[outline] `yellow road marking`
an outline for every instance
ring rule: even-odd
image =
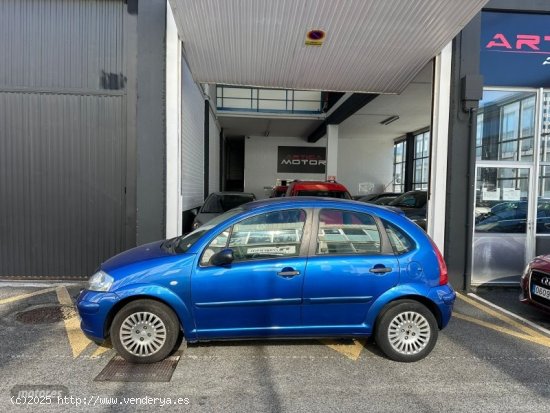
[[[15,296],[2,299],[0,299],[0,305],[14,302],[26,299],[32,297],[44,294],[50,292],[55,291],[57,287],[52,287],[54,288],[51,288],[40,290],[30,293],[23,294]]]
[[[526,334],[520,333],[516,331],[484,321],[476,318],[461,314],[462,313],[453,312],[453,317],[467,321],[502,333],[506,334],[528,341],[541,345],[548,347],[550,347],[550,338],[545,337],[533,336]]]
[[[78,315],[64,320],[64,325],[74,358],[78,357],[88,346],[91,342],[82,332],[80,328],[80,321]],[[68,306],[74,306],[66,287],[62,286],[56,289],[57,296],[60,304]]]
[[[522,331],[528,335],[534,337],[543,338],[547,338],[546,336],[529,327],[528,327],[509,317],[491,308],[484,305],[473,299],[458,293],[457,296],[460,299],[471,305],[492,316],[504,322],[509,325],[514,327]]]
[[[321,343],[354,361],[355,361],[359,358],[360,354],[364,347],[366,340],[358,340],[354,339],[352,344],[344,344],[340,343],[336,340],[321,340]]]
[[[100,346],[98,346],[98,347],[94,353],[90,356],[93,358],[99,357],[102,354],[111,350],[111,348]]]

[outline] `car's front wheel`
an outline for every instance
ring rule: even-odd
[[[113,320],[110,331],[110,335],[113,346],[120,356],[131,363],[153,363],[164,359],[171,353],[175,346],[180,330],[180,324],[174,311],[164,304],[150,299],[141,299],[131,302],[118,311]]]
[[[427,356],[432,350],[437,340],[438,334],[438,329],[437,322],[433,314],[427,307],[420,303],[412,300],[402,300],[395,303],[386,311],[382,314],[377,323],[375,334],[375,341],[384,354],[391,359],[400,362],[413,362],[421,359]]]

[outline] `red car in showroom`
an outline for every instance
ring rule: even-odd
[[[534,258],[526,267],[520,281],[522,292],[520,298],[521,302],[533,305],[550,313],[550,255],[545,255]]]
[[[286,194],[287,197],[294,196],[303,196],[326,197],[344,199],[353,199],[345,186],[334,181],[303,181],[295,180],[288,187]]]

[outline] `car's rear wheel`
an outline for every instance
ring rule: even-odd
[[[128,361],[134,363],[153,363],[165,359],[172,351],[177,341],[180,330],[180,324],[174,311],[164,304],[153,300],[142,299],[131,302],[122,308],[114,317],[110,331],[111,341],[118,354]]]
[[[438,334],[438,329],[437,322],[433,314],[427,307],[420,303],[412,300],[402,300],[392,304],[390,308],[384,311],[377,322],[375,334],[375,341],[384,354],[390,359],[401,362],[413,362],[421,359],[427,356],[432,350],[437,340]]]

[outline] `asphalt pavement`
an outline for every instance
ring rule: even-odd
[[[535,319],[525,322],[515,316],[513,304],[503,312],[473,296],[461,295],[455,306],[455,314],[448,327],[440,333],[438,344],[426,359],[408,365],[387,360],[374,344],[351,340],[335,341],[300,340],[296,341],[237,341],[188,345],[182,342],[180,359],[169,382],[102,382],[93,381],[115,356],[114,350],[100,348],[84,339],[74,327],[79,318],[71,309],[70,298],[74,298],[80,289],[78,285],[39,285],[27,287],[0,284],[0,411],[64,412],[69,411],[151,411],[155,410],[205,412],[397,412],[540,412],[549,410],[550,394],[547,375],[550,370],[550,335],[537,327],[540,320]],[[514,291],[492,291],[488,294],[477,292],[486,300],[511,302],[518,297]],[[55,397],[34,400],[35,404],[16,404],[13,395],[43,395],[48,392]],[[60,321],[49,310],[63,304]],[[544,318],[541,327],[549,327]]]

